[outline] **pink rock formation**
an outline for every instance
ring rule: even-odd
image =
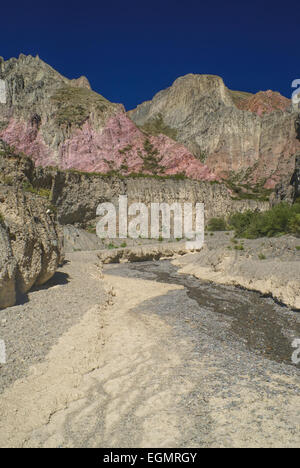
[[[287,98],[283,96],[280,93],[269,90],[267,91],[262,91],[243,100],[236,102],[236,106],[240,109],[252,112],[260,116],[271,113],[278,110],[285,111],[291,106],[291,101]]]
[[[147,138],[158,152],[157,165],[159,175],[167,175],[184,174],[188,177],[197,180],[207,180],[212,181],[218,179],[209,168],[194,157],[181,143],[176,142],[164,135],[148,137],[136,127],[134,123],[127,117],[125,113],[121,112],[108,120],[105,127],[100,132],[95,129],[89,120],[85,122],[81,128],[75,128],[70,137],[63,141],[59,147],[57,156],[46,144],[41,133],[35,126],[28,122],[11,119],[7,128],[0,132],[0,137],[19,151],[31,156],[37,166],[56,166],[62,169],[74,169],[86,172],[92,172],[107,173],[113,170],[126,174],[142,172],[148,174],[152,174],[150,170],[145,170],[143,157],[147,156],[144,149],[144,144]]]
[[[21,55],[18,60],[13,58],[7,62],[0,62],[0,69],[5,80],[8,93],[7,103],[0,106],[0,137],[11,146],[31,157],[37,166],[54,166],[64,169],[74,169],[86,172],[106,173],[118,170],[121,174],[140,173],[162,175],[184,174],[189,177],[198,180],[216,180],[214,173],[190,152],[182,143],[176,142],[165,135],[151,136],[140,130],[127,115],[123,106],[111,103],[103,97],[91,90],[88,80],[84,77],[74,80],[69,80],[58,73],[38,58]]]

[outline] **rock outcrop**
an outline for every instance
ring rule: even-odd
[[[152,100],[143,103],[128,113],[132,120],[139,126],[148,130],[159,126],[170,129],[174,138],[182,143],[205,164],[219,176],[230,179],[234,177],[251,185],[258,185],[273,189],[283,176],[292,175],[294,157],[300,148],[295,127],[296,114],[292,111],[291,102],[279,94],[271,91],[261,92],[256,95],[231,91],[225,86],[223,81],[219,76],[189,74],[176,80],[171,87],[156,94]]]
[[[300,196],[300,155],[297,155],[295,158],[294,170],[292,176],[288,175],[282,178],[281,182],[275,187],[275,191],[272,194],[270,199],[271,205],[277,204],[282,202],[286,202],[290,204],[295,202]]]
[[[256,210],[266,210],[269,206],[268,202],[253,200],[234,200],[224,184],[194,181],[187,179],[180,180],[173,179],[132,177],[124,178],[82,174],[73,172],[55,171],[51,173],[53,178],[52,195],[52,202],[57,208],[58,221],[63,224],[77,224],[83,226],[87,224],[90,220],[94,220],[97,207],[99,203],[112,202],[118,207],[118,195],[127,195],[129,204],[137,202],[141,202],[149,206],[154,202],[171,204],[175,202],[182,203],[188,202],[193,203],[204,203],[206,219],[221,216],[237,211]]]
[[[6,92],[6,104],[0,103],[0,138],[32,158],[37,166],[53,166],[63,169],[76,169],[80,171],[106,173],[114,171],[126,175],[133,173],[160,174],[176,174],[183,173],[189,177],[200,180],[217,180],[216,176],[183,145],[164,135],[150,136],[139,130],[128,117],[122,104],[112,104],[107,99],[91,90],[87,79],[83,77],[76,80],[69,80],[61,75],[37,57],[21,55],[18,60],[14,58],[7,61],[0,60],[0,79],[5,82]]]
[[[0,223],[0,308],[4,308],[15,304],[16,300],[15,275],[16,275],[16,261],[13,256],[10,242],[8,232],[2,220]]]
[[[27,292],[35,285],[41,285],[47,282],[54,274],[63,257],[62,233],[57,223],[50,202],[40,196],[30,185],[26,185],[26,176],[23,171],[30,169],[30,160],[24,159],[20,157],[7,155],[5,159],[0,153],[0,165],[2,170],[0,177],[0,308],[11,306],[15,304],[18,294],[23,294]],[[9,173],[9,164],[5,165],[3,160],[10,160],[14,169]],[[16,160],[20,164],[13,165]]]
[[[6,148],[1,154],[1,140],[0,143],[0,182],[23,188],[45,196],[56,212],[59,223],[65,225],[71,224],[86,227],[90,221],[96,219],[96,210],[99,203],[112,202],[118,207],[119,195],[128,195],[128,203],[142,202],[149,206],[151,202],[168,203],[180,202],[204,203],[206,219],[237,211],[254,210],[267,210],[270,202],[248,199],[234,199],[231,193],[225,185],[219,182],[195,181],[187,178],[165,177],[121,177],[117,175],[106,175],[85,173],[67,170],[59,170],[55,168],[47,168],[35,167],[31,159],[23,155],[17,155],[6,145],[2,146]]]
[[[241,93],[233,91],[231,93],[234,102],[237,107],[242,110],[249,111],[258,115],[261,116],[272,113],[275,111],[287,111],[291,106],[291,101],[277,92],[273,92],[272,90],[258,92],[256,95],[245,93]]]

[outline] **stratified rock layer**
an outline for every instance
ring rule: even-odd
[[[126,114],[122,104],[114,104],[91,90],[87,79],[83,76],[77,80],[68,80],[38,58],[22,55],[18,58],[0,62],[0,79],[5,81],[7,99],[5,104],[0,104],[0,136],[4,141],[33,158],[37,166],[54,166],[64,169],[75,169],[87,172],[96,172],[107,173],[115,170],[125,175],[135,172],[149,174],[176,174],[183,173],[189,177],[200,180],[217,180],[216,176],[183,145],[164,135],[150,136],[139,130]]]
[[[65,171],[54,168],[47,168],[35,167],[33,161],[28,157],[11,153],[9,147],[2,143],[5,155],[1,155],[1,139],[0,142],[0,183],[8,183],[13,186],[28,187],[38,192],[43,191],[54,206],[58,221],[62,224],[74,224],[85,227],[88,222],[95,219],[98,204],[104,202],[112,202],[118,207],[119,195],[127,195],[129,204],[140,201],[148,206],[154,202],[167,203],[171,205],[175,202],[183,203],[187,202],[195,204],[203,202],[205,206],[205,214],[207,219],[236,211],[255,210],[266,210],[269,206],[268,201],[245,199],[238,200],[233,198],[230,192],[224,184],[216,182],[200,181],[171,177],[119,177],[115,175],[106,175],[94,174],[72,171]]]
[[[190,74],[177,79],[170,88],[164,90],[155,95],[152,101],[145,102],[128,113],[133,121],[142,128],[155,128],[155,122],[160,122],[161,127],[171,128],[177,140],[181,142],[195,155],[220,177],[230,178],[234,176],[253,185],[258,184],[273,189],[282,177],[293,172],[294,157],[300,148],[295,127],[296,114],[292,112],[291,102],[279,94],[271,91],[263,92],[254,95],[229,90],[220,77],[208,75],[194,75]]]

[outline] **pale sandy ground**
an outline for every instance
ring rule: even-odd
[[[182,286],[159,283],[149,279],[131,277],[125,266],[119,266],[104,277],[110,299],[101,309],[97,304],[87,310],[82,319],[63,334],[42,363],[32,366],[28,374],[6,389],[0,397],[0,447],[260,447],[300,447],[300,384],[299,371],[292,368],[286,372],[281,366],[259,358],[242,349],[230,348],[225,342],[213,343],[206,353],[206,339],[210,340],[209,332],[203,330],[197,338],[203,344],[203,353],[195,355],[193,342],[188,335],[178,333],[172,322],[156,312],[193,310],[197,314],[203,313],[195,302],[188,298]],[[86,270],[82,280],[82,295],[86,279]],[[225,367],[225,357],[230,364],[230,369]]]

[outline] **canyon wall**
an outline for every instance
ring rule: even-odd
[[[129,203],[142,202],[149,206],[151,202],[170,203],[179,202],[204,203],[206,218],[223,216],[235,211],[244,211],[248,209],[257,210],[266,210],[270,203],[256,200],[235,200],[225,185],[217,182],[197,181],[185,179],[154,177],[123,177],[84,173],[73,171],[64,171],[53,168],[35,167],[33,161],[29,158],[9,151],[9,147],[6,146],[6,151],[0,152],[0,182],[8,183],[14,186],[21,186],[38,193],[44,194],[50,201],[53,209],[57,214],[58,221],[62,224],[73,224],[84,227],[96,217],[96,210],[99,203],[112,202],[117,206],[119,195],[127,195]]]

